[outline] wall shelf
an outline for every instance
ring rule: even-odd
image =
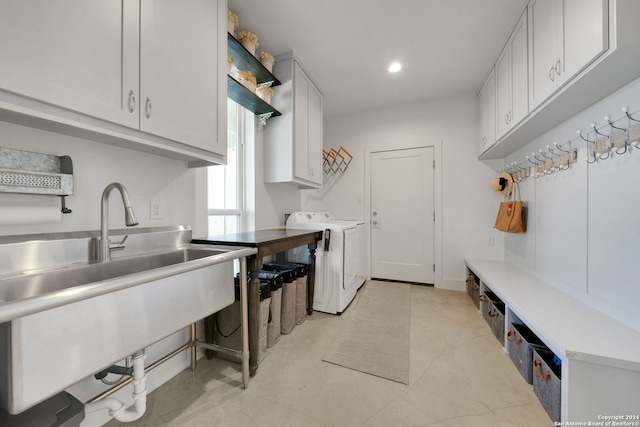
[[[272,87],[281,85],[280,81],[260,63],[258,59],[248,51],[228,32],[228,53],[234,60],[234,66],[240,70],[250,71],[256,78],[258,86],[268,86]],[[245,87],[231,76],[228,76],[228,97],[242,106],[264,119],[281,115],[281,113]]]
[[[246,108],[255,114],[261,116],[266,114],[270,114],[270,117],[280,116],[281,113],[245,87],[231,76],[228,76],[228,97],[240,105]]]
[[[261,64],[258,59],[253,56],[249,51],[242,46],[239,41],[228,32],[228,54],[233,57],[235,66],[239,69],[249,71],[256,77],[258,85],[271,82],[270,87],[281,85],[281,82]]]

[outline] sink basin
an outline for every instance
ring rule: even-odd
[[[20,300],[31,297],[38,296],[65,289],[88,284],[137,273],[226,253],[220,250],[188,247],[156,254],[142,255],[118,259],[105,263],[98,263],[79,266],[74,266],[50,271],[24,275],[5,280],[0,280],[0,303]]]
[[[233,303],[234,299],[233,260],[256,253],[254,248],[226,248],[190,244],[190,229],[187,237],[183,236],[179,246],[153,253],[136,253],[103,263],[76,262],[71,265],[41,269],[0,279],[0,320],[0,349],[0,407],[12,414],[17,414],[126,357]],[[135,253],[137,241],[153,237],[139,236],[128,240]],[[153,247],[162,247],[154,241]]]

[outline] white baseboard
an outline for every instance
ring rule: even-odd
[[[435,286],[436,288],[443,289],[461,291],[466,291],[466,289],[465,282],[460,280],[450,279],[443,278],[440,284]]]

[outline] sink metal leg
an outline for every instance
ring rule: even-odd
[[[195,345],[196,341],[196,323],[191,323],[190,327],[191,357],[191,371],[195,371],[196,367],[197,350],[197,346]]]
[[[258,275],[259,270],[262,265],[262,257],[253,256],[248,258],[247,263],[250,276],[248,295],[248,302],[249,344],[249,368],[250,376],[254,376],[258,368],[257,356],[259,348],[258,336],[259,334],[259,317],[260,303],[259,299],[260,285],[260,281]]]
[[[309,266],[307,278],[307,315],[312,315],[313,313],[314,298],[315,288],[315,276],[316,258],[315,254],[317,246],[317,241],[307,245],[309,251],[308,260]]]
[[[244,388],[247,389],[249,382],[249,354],[249,336],[248,313],[247,282],[247,262],[245,257],[240,258],[240,275],[241,279],[240,288],[241,310],[242,344],[242,371]]]

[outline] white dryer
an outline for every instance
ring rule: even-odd
[[[316,253],[316,269],[314,299],[313,310],[334,314],[342,313],[355,296],[357,291],[365,281],[365,238],[364,221],[344,220],[337,220],[331,212],[295,212],[289,216],[286,222],[286,228],[295,229],[310,229],[324,231],[323,239],[319,244]],[[307,261],[303,252],[292,254],[296,261]]]

